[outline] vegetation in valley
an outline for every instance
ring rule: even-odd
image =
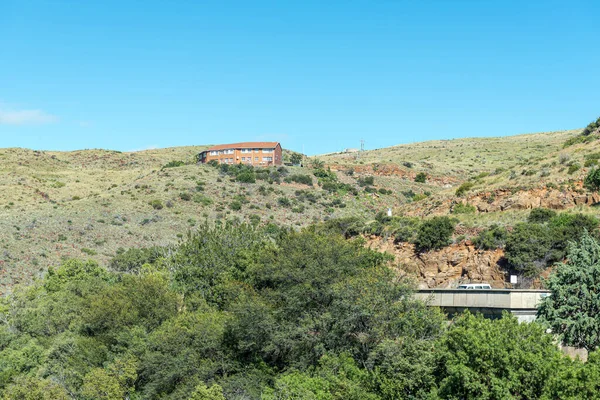
[[[121,250],[106,269],[93,261],[67,260],[30,286],[22,286],[2,301],[0,333],[0,393],[7,399],[45,398],[60,399],[383,399],[445,399],[468,398],[513,399],[592,398],[597,395],[600,360],[593,351],[587,363],[563,357],[542,324],[520,324],[509,314],[496,321],[469,314],[458,316],[450,326],[439,311],[411,298],[412,283],[388,269],[386,255],[364,248],[360,238],[349,240],[324,226],[313,226],[298,232],[274,225],[255,227],[245,224],[230,223],[214,228],[205,225],[198,233],[190,234],[177,246]]]

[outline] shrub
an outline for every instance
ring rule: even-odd
[[[424,199],[428,197],[425,193],[418,193],[420,194],[416,194],[412,199],[413,202],[417,202]]]
[[[335,218],[328,220],[320,225],[316,227],[319,232],[327,233],[328,234],[333,233],[342,235],[346,238],[357,236],[364,232],[365,224],[363,220],[358,217],[346,217],[342,218]]]
[[[170,161],[169,163],[165,164],[162,168],[162,169],[169,168],[179,167],[185,165],[185,162],[183,161]]]
[[[406,161],[401,164],[407,168],[411,168],[413,167],[413,163]]]
[[[415,177],[414,181],[420,183],[425,183],[427,179],[427,174],[423,172],[419,172]]]
[[[193,199],[194,202],[197,203],[204,205],[202,206],[207,206],[212,204],[213,203],[212,199],[209,198],[201,194],[196,194]]]
[[[366,177],[362,177],[358,178],[357,183],[360,187],[370,186],[374,184],[374,177],[372,176],[368,176]]]
[[[425,221],[419,226],[417,236],[415,241],[416,249],[420,252],[438,249],[440,249],[448,245],[455,228],[456,222],[455,220],[445,216],[437,216]]]
[[[412,200],[416,195],[416,193],[411,189],[409,189],[409,190],[401,192],[407,199]]]
[[[554,211],[549,209],[543,208],[535,208],[531,210],[531,211],[528,217],[527,221],[531,223],[543,223],[547,222],[556,216],[558,214]]]
[[[288,198],[284,197],[279,197],[278,200],[277,199],[279,205],[285,207],[289,207],[291,206],[291,202]]]
[[[474,245],[479,249],[488,250],[492,250],[504,247],[508,234],[507,230],[503,226],[493,225],[487,229],[480,232],[473,240]]]
[[[229,204],[229,208],[234,211],[237,211],[241,210],[242,206],[242,203],[236,199]]]
[[[572,174],[579,170],[581,168],[579,164],[575,163],[574,163],[570,165],[567,171],[568,174]]]
[[[190,201],[192,198],[191,194],[186,192],[181,192],[179,196],[181,200],[188,201]]]
[[[472,205],[465,203],[456,203],[452,209],[452,213],[455,214],[471,214],[476,212],[476,207]]]
[[[300,213],[304,212],[305,208],[305,206],[301,204],[299,204],[291,209],[292,212],[296,213]]]
[[[156,210],[160,210],[163,208],[163,204],[160,200],[156,199],[149,201],[149,205],[150,205]]]
[[[465,182],[459,186],[455,192],[456,196],[462,196],[471,189],[474,185],[474,183],[470,182]]]
[[[589,171],[584,181],[584,184],[586,188],[592,191],[598,191],[600,188],[600,168],[594,168]]]
[[[256,177],[254,172],[252,171],[243,171],[236,175],[236,181],[244,183],[255,183],[256,181]]]
[[[539,223],[521,223],[517,224],[507,238],[505,249],[505,256],[510,266],[515,270],[529,277],[537,277],[542,270],[565,258],[568,241],[577,241],[586,230],[592,234],[596,233],[598,226],[598,221],[595,217],[579,214],[562,213],[550,218],[545,224]]]
[[[600,128],[600,116],[597,120],[593,121],[584,128],[581,134],[583,136],[587,136],[596,131]]]
[[[565,153],[560,153],[559,156],[559,163],[562,164],[566,164],[569,160],[570,162],[571,157],[569,154]]]
[[[318,178],[326,179],[331,180],[337,180],[337,176],[333,172],[320,168],[322,169],[316,169],[313,173],[314,176]]]
[[[308,175],[297,174],[293,174],[285,178],[285,181],[289,183],[289,182],[293,182],[310,186],[314,185],[313,184],[313,180],[311,179],[313,178]]]

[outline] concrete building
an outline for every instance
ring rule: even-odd
[[[202,152],[198,156],[198,161],[202,163],[207,163],[214,160],[222,164],[243,164],[255,166],[263,166],[282,165],[282,149],[280,143],[276,142],[241,142],[243,143],[224,144],[211,147]]]

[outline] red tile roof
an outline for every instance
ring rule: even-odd
[[[275,148],[280,142],[240,142],[242,143],[225,144],[213,146],[204,151],[211,151],[229,149],[235,149],[258,148]]]

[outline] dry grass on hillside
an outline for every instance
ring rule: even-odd
[[[411,144],[364,152],[358,162],[353,155],[337,154],[318,157],[337,174],[338,180],[358,190],[357,197],[342,189],[331,193],[318,186],[310,168],[287,167],[289,174],[312,175],[314,186],[292,183],[241,183],[211,166],[195,164],[195,157],[203,146],[161,149],[130,153],[99,150],[87,150],[71,152],[42,152],[20,149],[0,149],[0,293],[9,291],[13,284],[29,280],[66,257],[92,258],[106,264],[119,248],[174,244],[189,230],[197,229],[206,221],[211,224],[233,218],[253,223],[265,224],[271,222],[297,227],[331,218],[354,216],[368,219],[391,206],[397,213],[409,213],[457,199],[455,192],[460,183],[470,181],[473,185],[468,194],[504,188],[520,190],[550,185],[566,190],[586,175],[586,155],[600,152],[600,141],[563,148],[563,143],[579,131],[569,131],[498,138],[462,139]],[[455,215],[467,230],[497,223],[511,225],[526,218],[527,211],[510,211]],[[357,181],[370,176],[374,178],[373,193],[368,193]],[[425,183],[415,182],[415,175],[424,171],[428,177]],[[162,168],[172,161],[184,161],[185,165],[172,168]],[[596,208],[580,207],[582,212],[597,214]]]

